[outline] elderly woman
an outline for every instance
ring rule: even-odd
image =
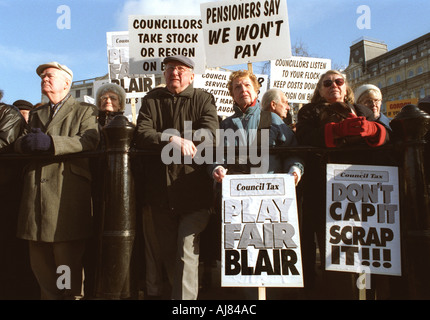
[[[391,131],[390,122],[391,119],[381,113],[382,98],[382,94],[380,90],[377,86],[370,84],[366,84],[361,86],[356,90],[354,94],[356,103],[357,104],[365,106],[370,109],[373,113],[375,118],[380,124],[384,125],[387,130]]]
[[[99,123],[102,127],[107,125],[115,116],[124,113],[125,107],[126,94],[123,88],[116,84],[112,83],[108,83],[101,86],[98,90],[96,96],[96,104],[99,110],[99,117],[98,119]]]
[[[258,129],[269,129],[269,146],[295,146],[298,144],[295,136],[293,132],[283,121],[278,115],[269,111],[262,111],[258,97],[258,93],[260,85],[256,76],[251,72],[247,70],[239,70],[231,74],[227,85],[229,92],[233,99],[234,103],[233,109],[235,113],[221,122],[220,127],[224,130],[232,129],[236,132],[242,130],[245,138],[240,141],[235,140],[236,146],[241,146],[245,144],[251,145],[257,138]],[[285,172],[293,175],[297,184],[301,177],[304,171],[304,167],[299,158],[288,155],[283,158],[276,155],[269,155],[269,165],[265,173],[276,173]],[[249,173],[251,170],[251,160],[247,164],[237,166],[237,163],[231,166],[224,165],[215,167],[212,174],[215,181],[221,182],[226,173],[226,166],[231,174],[235,171],[242,173]],[[225,137],[225,145],[228,146],[228,137]]]
[[[376,122],[373,114],[369,108],[354,103],[354,95],[352,89],[349,87],[343,74],[335,70],[330,70],[321,76],[310,103],[306,105],[299,111],[296,132],[297,138],[300,144],[324,147],[339,147],[352,144],[365,143],[372,147],[380,146],[387,142],[389,136],[384,126]]]
[[[300,144],[321,147],[337,148],[350,145],[364,144],[373,147],[380,146],[387,142],[389,136],[384,126],[375,121],[375,117],[370,109],[362,105],[354,104],[354,95],[352,90],[348,85],[344,76],[339,71],[329,70],[319,80],[311,101],[299,110],[296,126],[296,135]],[[324,269],[325,262],[326,192],[325,162],[344,163],[355,163],[353,161],[369,161],[371,156],[367,153],[362,153],[365,159],[358,159],[358,153],[345,151],[341,153],[328,154],[329,159],[320,160],[318,153],[306,160],[307,173],[304,177],[303,192],[303,201],[302,205],[303,215],[301,235],[302,243],[302,254],[305,286],[312,288],[315,280],[316,247],[318,243],[322,268]],[[341,282],[346,281],[341,285],[346,285],[352,281],[347,275],[345,280],[340,275],[336,275],[335,281]],[[351,293],[355,292],[351,288]],[[317,239],[315,243],[315,234]]]

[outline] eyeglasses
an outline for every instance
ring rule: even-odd
[[[368,99],[364,101],[364,104],[367,105],[372,105],[376,104],[375,105],[383,101],[380,99]]]
[[[323,82],[323,86],[329,88],[327,87],[331,87],[334,82],[337,86],[341,86],[344,85],[345,81],[345,80],[341,78],[338,78],[334,80],[324,80]]]
[[[100,100],[104,102],[108,100],[109,98],[111,101],[115,101],[119,100],[117,96],[111,95],[106,95],[108,96],[104,96],[100,97]]]
[[[169,72],[173,72],[175,69],[180,74],[184,73],[190,70],[190,68],[184,66],[178,65],[180,66],[175,66],[169,65],[171,66],[167,66],[165,70]]]

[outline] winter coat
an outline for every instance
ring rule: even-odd
[[[0,103],[0,153],[8,152],[8,151],[12,150],[13,144],[18,137],[24,132],[26,125],[25,121],[18,109],[15,106],[3,104]]]
[[[18,227],[17,236],[23,239],[47,242],[57,242],[84,239],[90,236],[92,232],[91,177],[88,157],[76,157],[68,159],[33,159],[24,170],[24,179],[23,194],[18,221]],[[30,112],[29,125],[33,128],[39,128],[52,138],[54,154],[56,156],[95,150],[99,141],[99,133],[97,119],[97,109],[94,105],[76,101],[73,97],[69,97],[54,117],[50,121],[50,105],[46,104]],[[19,138],[16,143],[15,148],[17,152],[22,152],[21,143],[23,138]]]
[[[137,121],[135,140],[135,147],[142,149],[154,149],[161,152],[164,147],[168,145],[170,136],[175,135],[180,135],[184,138],[189,139],[191,135],[195,138],[194,133],[200,129],[207,129],[214,138],[219,125],[214,97],[210,94],[200,89],[195,89],[190,84],[185,90],[175,96],[165,88],[156,88],[149,92],[143,99]],[[212,205],[212,182],[205,169],[205,165],[192,162],[192,164],[176,163],[165,164],[159,153],[155,155],[143,157],[144,164],[142,166],[143,174],[144,194],[148,203],[167,209],[194,210],[208,208]],[[185,121],[191,121],[192,130],[185,132]],[[195,139],[195,144],[199,143],[201,139]],[[168,133],[166,129],[174,129]]]
[[[236,104],[233,108],[235,113],[221,122],[220,126],[222,130],[226,130],[231,129],[235,132],[241,132],[241,138],[235,140],[234,146],[238,147],[245,145],[251,146],[256,145],[257,133],[261,119],[262,111],[258,100],[255,105],[247,108],[244,113]],[[269,145],[265,147],[282,146],[289,146],[293,147],[298,145],[294,132],[289,128],[277,114],[270,112],[271,120],[268,127],[260,129],[269,129]],[[299,158],[295,156],[276,154],[271,154],[269,157],[269,165],[264,173],[288,173],[292,165],[296,166],[303,175],[304,167]],[[235,170],[240,159],[236,159],[236,166],[229,166],[229,161],[227,158],[223,164],[229,169],[229,173],[234,173],[231,169]],[[228,133],[224,139],[224,144],[228,147],[230,143]],[[246,165],[250,171],[251,162],[249,158]],[[260,167],[263,163],[258,163],[255,167]],[[247,173],[244,169],[242,173]]]
[[[299,143],[303,145],[322,147],[326,147],[325,138],[325,124],[331,122],[338,122],[346,118],[351,111],[342,107],[346,106],[353,109],[358,117],[363,116],[370,121],[376,121],[372,111],[368,108],[364,106],[355,104],[344,104],[336,103],[332,104],[324,103],[308,103],[299,110],[296,128],[296,135]],[[361,144],[365,143],[363,138],[357,137],[347,137],[339,139],[338,146],[357,144]],[[379,145],[386,144],[389,140],[389,133],[384,130],[378,142]]]

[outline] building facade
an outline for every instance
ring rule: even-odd
[[[383,96],[383,102],[382,111],[386,113],[386,104],[390,101],[403,101],[409,99],[420,99],[430,94],[430,32],[399,47],[389,51],[386,44],[382,41],[366,38],[362,38],[354,42],[350,47],[350,56],[349,65],[344,71],[351,86],[354,90],[364,84],[372,84],[379,87]]]

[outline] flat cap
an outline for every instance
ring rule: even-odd
[[[15,106],[20,110],[32,110],[34,108],[33,104],[25,100],[17,100],[12,104]]]
[[[169,56],[164,59],[162,63],[166,64],[171,61],[176,61],[181,63],[189,67],[190,68],[194,68],[194,62],[189,58],[182,55],[172,55],[174,56]]]
[[[73,73],[68,67],[57,62],[53,61],[45,64],[39,65],[36,70],[37,74],[40,76],[45,69],[50,68],[55,68],[65,72],[70,75],[70,76],[73,80]]]

